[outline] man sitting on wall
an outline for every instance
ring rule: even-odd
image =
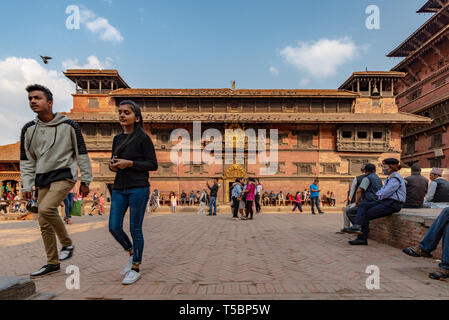
[[[357,239],[349,241],[349,244],[354,245],[368,245],[369,222],[372,220],[388,216],[401,210],[402,206],[406,199],[406,190],[405,181],[398,172],[401,168],[399,160],[392,158],[383,160],[383,171],[388,177],[382,187],[376,194],[378,200],[364,202],[359,205],[354,225],[350,230],[358,235]]]
[[[431,252],[437,248],[439,242],[443,237],[443,247],[441,263],[439,265],[439,271],[429,273],[429,277],[436,280],[449,278],[449,208],[445,208],[431,226],[427,232],[423,240],[416,246],[405,248],[402,251],[408,255],[415,257],[424,257],[431,258],[432,256]]]
[[[348,204],[344,209],[343,207],[343,212],[344,224],[343,229],[341,229],[339,233],[344,233],[348,232],[351,226],[351,222],[347,214],[348,210],[355,208],[355,212],[357,211],[356,206],[356,192],[365,176],[365,168],[367,164],[368,163],[363,163],[361,169],[362,174],[354,178],[351,185],[348,197]]]
[[[421,175],[421,167],[416,163],[411,166],[411,176],[405,178],[406,182],[406,191],[407,189],[406,201],[402,208],[423,208],[423,204],[424,198],[428,190],[428,184],[429,180]]]
[[[433,168],[430,174],[431,183],[430,184],[426,197],[425,197],[423,206],[427,208],[444,208],[449,207],[449,181],[442,178],[443,170],[439,168]]]

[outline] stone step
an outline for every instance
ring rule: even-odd
[[[29,279],[25,278],[10,277],[0,276],[0,300],[22,300],[27,299],[32,296],[36,293],[36,287],[34,282]]]

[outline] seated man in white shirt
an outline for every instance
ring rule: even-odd
[[[431,182],[426,196],[425,197],[423,205],[426,208],[444,208],[449,207],[449,181],[442,178],[443,174],[443,170],[439,168],[433,168],[430,175]]]

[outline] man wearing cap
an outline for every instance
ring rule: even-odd
[[[405,205],[404,203],[403,208],[423,208],[423,201],[428,189],[429,180],[421,175],[421,167],[416,163],[411,166],[411,176],[405,178],[406,182],[406,190],[407,192]]]
[[[376,194],[378,200],[364,202],[360,204],[357,213],[354,226],[350,229],[352,233],[358,234],[357,239],[349,241],[349,244],[354,245],[367,245],[368,234],[369,230],[369,222],[372,220],[387,216],[400,211],[406,200],[406,189],[405,180],[396,172],[402,169],[398,159],[391,158],[383,160],[383,173],[388,176],[383,186]]]
[[[443,170],[439,168],[432,168],[430,175],[431,182],[426,196],[424,200],[424,207],[429,208],[444,208],[449,207],[449,181],[442,178]]]

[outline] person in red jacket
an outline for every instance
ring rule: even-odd
[[[297,192],[295,197],[295,201],[293,209],[292,213],[293,212],[297,211],[296,210],[297,207],[301,213],[303,212],[302,207],[301,197],[301,193],[299,192]]]

